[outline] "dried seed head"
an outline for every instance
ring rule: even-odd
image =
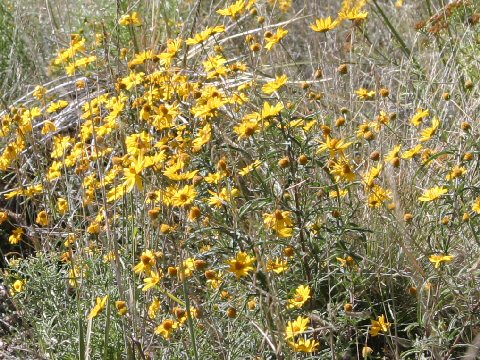
[[[463,157],[464,162],[465,161],[469,161],[473,160],[473,153],[469,152],[466,152]]]
[[[278,165],[282,168],[287,168],[290,164],[290,162],[288,158],[289,157],[285,157],[283,158],[278,161]]]
[[[289,246],[285,248],[284,248],[283,252],[285,256],[290,257],[292,257],[293,256],[295,252],[293,247]]]
[[[250,48],[252,51],[257,52],[261,50],[261,45],[259,43],[255,43],[251,45]]]
[[[378,161],[380,157],[380,155],[379,151],[373,151],[370,155],[370,159],[373,161]]]
[[[226,312],[228,317],[231,318],[235,318],[237,315],[237,310],[233,307],[229,307]]]
[[[346,64],[341,64],[337,69],[338,73],[342,75],[344,75],[348,73],[348,65]]]
[[[301,165],[305,165],[307,164],[309,160],[307,156],[304,154],[302,154],[298,159],[299,164]]]
[[[335,125],[336,127],[340,127],[344,125],[346,121],[344,117],[339,117],[336,121]]]

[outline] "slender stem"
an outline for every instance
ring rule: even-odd
[[[411,58],[416,68],[421,72],[422,76],[424,72],[423,69],[416,59],[412,55],[411,51],[406,44],[403,39],[392,24],[380,6],[378,5],[377,0],[372,0],[372,1],[381,17],[387,27],[400,45],[402,50],[407,57]]]
[[[194,355],[195,360],[199,359],[197,350],[193,323],[191,312],[190,302],[188,294],[188,290],[186,280],[182,275],[183,278],[183,289],[185,298],[185,302],[187,315],[187,319],[190,336],[191,338]],[[183,275],[183,269],[181,269],[182,274]]]

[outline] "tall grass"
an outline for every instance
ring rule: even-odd
[[[50,55],[41,58],[48,76],[18,87],[25,93],[4,100],[0,164],[0,224],[5,275],[17,313],[24,322],[8,340],[14,345],[27,332],[29,339],[17,347],[18,355],[33,350],[47,358],[113,359],[342,358],[435,359],[474,358],[478,347],[479,212],[477,121],[479,115],[478,70],[479,5],[473,2],[346,1],[342,2],[264,1],[107,2],[88,7],[76,2],[45,2],[46,18],[35,27],[41,34],[50,24],[51,40],[31,39]],[[13,16],[22,2],[4,9],[12,21],[5,32],[17,27],[25,34],[31,30]],[[30,42],[11,41],[20,55]],[[24,68],[12,63],[7,71]]]

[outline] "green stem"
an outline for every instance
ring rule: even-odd
[[[189,331],[191,338],[194,355],[195,360],[199,359],[197,350],[196,345],[193,322],[191,312],[190,302],[188,294],[188,290],[185,278],[183,278],[183,289],[185,298],[185,302],[187,314],[187,319]],[[183,265],[181,271],[183,276]]]
[[[77,289],[76,293],[77,303],[78,325],[79,331],[79,359],[81,360],[85,360],[85,340],[83,328],[83,315],[81,311],[80,300],[80,294],[78,288]]]

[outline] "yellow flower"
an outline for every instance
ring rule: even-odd
[[[138,13],[137,12],[133,12],[130,14],[126,14],[122,16],[119,20],[119,25],[126,26],[130,25],[135,26],[140,26],[142,25],[142,21]]]
[[[288,264],[287,260],[281,260],[277,257],[275,261],[271,260],[269,260],[267,267],[267,271],[271,271],[277,274],[280,274],[284,272],[288,269]]]
[[[56,130],[57,128],[53,122],[46,120],[44,123],[43,128],[42,126],[41,134],[44,135],[48,134]]]
[[[266,38],[266,43],[265,48],[270,51],[273,47],[273,46],[279,42],[288,34],[288,30],[286,30],[280,27],[280,28],[277,29],[277,33],[270,36]]]
[[[429,116],[429,110],[418,109],[416,113],[412,118],[410,121],[414,126],[418,126],[422,123],[425,118]]]
[[[17,293],[23,292],[26,281],[24,280],[16,280],[13,285],[13,290]]]
[[[307,285],[300,285],[295,291],[294,297],[293,298],[288,300],[288,304],[287,308],[289,309],[296,308],[300,308],[304,305],[307,300],[311,298],[311,290],[309,286]]]
[[[437,199],[448,192],[448,189],[445,188],[440,186],[435,186],[435,187],[428,189],[420,196],[418,200],[424,202],[432,201]]]
[[[193,258],[188,258],[182,262],[183,270],[183,275],[180,267],[177,267],[177,272],[181,278],[185,277],[189,277],[193,275],[194,270],[196,269],[195,264],[195,259]]]
[[[288,342],[295,352],[311,353],[317,351],[319,344],[316,340],[312,339],[305,339],[301,338],[296,342]]]
[[[68,148],[72,146],[73,139],[69,136],[65,136],[59,135],[54,137],[54,146],[52,151],[51,156],[53,159],[57,159],[62,157],[67,149]]]
[[[234,259],[228,260],[226,264],[230,265],[228,271],[234,273],[237,278],[240,278],[248,275],[248,272],[253,271],[253,264],[256,258],[251,256],[244,252],[239,252]]]
[[[226,174],[223,172],[219,171],[217,172],[208,174],[208,175],[204,177],[205,182],[209,183],[210,184],[217,184],[224,178]]]
[[[127,153],[137,157],[141,154],[145,154],[147,152],[152,148],[151,143],[153,141],[153,137],[145,131],[135,134],[128,135],[125,139],[125,144],[127,148]]]
[[[39,100],[42,100],[45,96],[48,90],[44,87],[40,85],[37,85],[34,90],[33,95],[33,96]]]
[[[160,325],[156,327],[155,332],[155,334],[160,335],[167,339],[171,336],[174,330],[178,327],[178,323],[170,319],[166,319]]]
[[[71,41],[71,45],[68,49],[62,50],[58,53],[57,57],[54,59],[53,63],[56,65],[60,65],[65,63],[70,59],[71,59],[75,56],[77,52],[82,51],[86,50],[85,49],[84,45],[86,40],[79,35],[74,33],[74,37]]]
[[[262,164],[262,162],[258,159],[253,162],[253,163],[248,165],[241,170],[239,171],[239,175],[244,176],[246,175],[255,169],[261,166]]]
[[[354,258],[351,256],[347,256],[346,258],[336,257],[336,260],[339,261],[342,267],[354,267],[356,266],[356,262]]]
[[[390,190],[386,190],[381,187],[378,185],[374,185],[372,189],[370,189],[370,194],[368,199],[368,203],[370,207],[379,207],[386,201],[391,199],[391,192]]]
[[[147,250],[141,253],[140,261],[133,269],[136,274],[144,272],[148,275],[149,275],[151,271],[153,266],[155,266],[156,262],[156,259],[154,254],[151,250]]]
[[[260,115],[261,119],[265,120],[276,116],[280,114],[281,110],[285,109],[284,108],[283,104],[280,102],[275,105],[276,106],[271,106],[268,102],[264,102],[262,110]]]
[[[101,226],[99,222],[97,221],[93,221],[87,228],[87,232],[90,234],[99,234],[101,230]]]
[[[200,129],[198,134],[196,138],[194,139],[192,143],[193,147],[193,151],[195,152],[199,151],[202,147],[210,141],[212,137],[212,130],[211,126],[208,122],[204,127]]]
[[[244,11],[245,7],[245,1],[243,0],[239,0],[227,8],[217,10],[217,13],[224,16],[228,16],[234,18],[232,19],[236,19],[238,15],[242,13]]]
[[[276,76],[276,77],[275,81],[269,82],[262,86],[262,90],[264,93],[269,95],[277,91],[284,85],[285,85],[288,79],[286,75],[281,75],[283,76]]]
[[[306,330],[308,326],[310,321],[309,318],[303,318],[302,316],[298,316],[296,320],[292,321],[288,321],[285,331],[285,339],[287,340],[301,334]]]
[[[128,168],[123,168],[123,182],[122,187],[125,187],[125,192],[127,193],[131,191],[136,186],[140,191],[143,190],[143,182],[141,174],[148,164],[141,153],[138,158],[132,160]]]
[[[210,79],[215,78],[221,76],[226,76],[228,72],[228,69],[224,66],[223,66],[227,61],[223,56],[219,55],[215,56],[212,56],[208,57],[206,61],[203,62],[203,66],[205,70],[206,73],[207,71],[207,79]]]
[[[388,162],[392,163],[392,164],[398,159],[401,148],[401,145],[397,145],[389,152],[385,155],[385,161]]]
[[[374,97],[376,93],[375,91],[370,91],[364,88],[361,88],[354,92],[358,95],[357,96],[362,100],[372,100]]]
[[[51,103],[47,109],[47,113],[51,113],[56,112],[64,108],[69,104],[67,101],[63,100],[58,100],[60,101]]]
[[[216,193],[210,190],[207,191],[212,195],[209,199],[208,202],[209,205],[214,206],[218,208],[225,204],[231,202],[234,197],[238,196],[238,189],[234,188],[230,190],[224,187],[223,187],[219,193]]]
[[[58,178],[62,175],[61,170],[63,169],[64,165],[61,161],[53,161],[51,165],[48,170],[47,175],[46,177],[48,181],[52,181]]]
[[[367,140],[371,140],[374,138],[373,127],[376,124],[373,122],[367,122],[359,125],[357,132],[357,136],[361,138],[363,138]]]
[[[180,51],[182,43],[182,38],[178,38],[174,40],[170,39],[167,40],[167,50],[166,52],[162,52],[158,57],[159,58],[161,63],[167,67],[169,67],[179,51]]]
[[[273,213],[269,214],[270,213],[263,214],[264,219],[264,223],[266,227],[275,231],[279,237],[291,237],[293,234],[293,228],[294,224],[290,216],[291,213],[288,211],[277,210]]]
[[[108,299],[108,295],[104,296],[106,297],[100,298],[102,297],[97,297],[96,299],[96,303],[94,307],[91,311],[88,316],[88,319],[92,319],[97,316],[103,311],[106,306]]]
[[[193,185],[185,185],[183,188],[175,192],[172,197],[172,203],[174,206],[183,207],[191,204],[194,200],[197,194]]]
[[[148,315],[150,319],[155,319],[159,310],[161,305],[160,301],[158,297],[155,297],[150,305],[148,309]]]
[[[142,84],[144,80],[144,75],[146,75],[142,72],[138,73],[132,71],[128,76],[123,78],[120,80],[120,84],[126,88],[126,90],[129,90],[138,85]]]
[[[342,7],[339,14],[340,19],[346,19],[354,21],[355,20],[361,20],[365,19],[368,15],[368,11],[362,11],[362,9],[366,4],[368,0],[358,0],[354,1],[348,0],[343,0]]]
[[[364,346],[362,349],[362,356],[366,359],[368,359],[373,352],[373,349],[367,346]]]
[[[381,130],[382,126],[387,125],[388,125],[390,121],[390,117],[386,112],[382,110],[379,115],[375,117],[375,123],[374,121],[375,127],[375,129],[377,132]]]
[[[336,154],[343,155],[345,150],[353,143],[351,142],[345,142],[345,140],[341,139],[331,138],[330,136],[326,136],[325,142],[321,142],[319,147],[317,151],[317,154],[319,154],[326,151],[329,151],[330,157],[333,158]]]
[[[377,167],[373,167],[368,170],[363,176],[362,178],[364,182],[367,187],[373,187],[375,179],[377,179],[381,172],[383,166],[381,165],[383,164],[379,164]]]
[[[136,56],[130,61],[128,63],[129,68],[133,68],[135,66],[144,64],[147,60],[152,60],[156,58],[155,54],[152,50],[148,50],[134,55]]]
[[[5,194],[4,195],[5,199],[10,199],[20,195],[26,196],[30,198],[37,194],[39,194],[43,192],[43,187],[42,183],[37,185],[32,185],[28,187],[25,189],[20,188],[15,190],[13,190]]]
[[[342,181],[347,182],[352,182],[356,180],[356,175],[349,160],[345,157],[342,157],[337,160],[331,163],[330,173],[335,176],[335,181],[338,182]]]
[[[478,214],[480,214],[480,197],[477,197],[477,198],[473,204],[472,206],[472,210],[476,212]]]
[[[203,31],[199,33],[194,35],[194,38],[190,38],[186,40],[186,44],[189,45],[193,45],[200,44],[204,42],[209,39],[212,35],[219,33],[225,32],[225,28],[222,24],[221,26],[209,27],[208,27]]]
[[[63,215],[69,210],[69,205],[67,200],[63,198],[58,198],[57,201],[57,208],[60,214]]]
[[[69,270],[68,281],[70,286],[74,288],[77,288],[82,279],[84,275],[84,268],[77,265],[76,266],[72,268]]]
[[[77,68],[85,68],[90,64],[96,61],[97,60],[96,56],[91,56],[87,57],[84,57],[79,59],[72,63],[69,63],[65,69],[66,73],[66,74],[71,76],[75,74]]]
[[[292,0],[268,0],[269,4],[272,6],[278,6],[278,7],[281,11],[285,13],[289,11],[292,6]]]
[[[48,226],[49,222],[49,219],[47,214],[46,211],[42,211],[38,213],[36,219],[36,223],[37,223],[42,226]]]
[[[346,19],[354,21],[355,20],[362,20],[367,18],[368,14],[368,12],[366,11],[361,12],[355,9],[352,9],[347,11],[339,13],[339,17],[342,19]]]
[[[339,197],[346,197],[344,196],[348,195],[348,190],[344,189],[339,189],[339,191],[335,190],[330,191],[329,194],[329,198],[333,198],[332,199]]]
[[[455,165],[455,166],[450,173],[446,175],[446,179],[449,180],[453,180],[464,175],[467,171],[468,170],[464,167],[461,167],[457,165]]]
[[[198,318],[200,314],[201,315],[199,311],[195,308],[194,307],[190,307],[190,315],[187,313],[186,309],[178,307],[173,307],[173,312],[176,316],[178,320],[179,325],[183,325],[189,318],[191,316],[193,318]]]
[[[115,306],[117,310],[119,315],[122,316],[123,316],[127,313],[128,309],[126,305],[126,302],[121,300],[119,300],[115,302]]]
[[[142,291],[146,291],[156,286],[160,281],[163,276],[163,274],[160,270],[160,272],[151,271],[150,274],[150,276],[144,279],[144,284],[142,290]]]
[[[444,255],[434,254],[436,255],[431,255],[428,260],[434,264],[435,264],[435,269],[439,268],[441,264],[441,262],[448,262],[452,261],[453,257],[452,255]]]
[[[335,28],[340,24],[340,20],[332,20],[331,16],[327,17],[329,18],[323,19],[319,18],[315,20],[315,24],[310,25],[310,26],[313,31],[320,32],[320,33],[327,32],[334,29]]]
[[[391,328],[391,324],[385,320],[385,317],[386,316],[382,315],[378,317],[378,320],[371,320],[372,324],[371,325],[370,333],[371,337],[378,336],[379,332],[388,333],[390,326]]]
[[[256,119],[250,119],[246,118],[238,125],[233,128],[234,132],[238,135],[238,140],[254,135],[255,133],[260,131],[261,125]]]
[[[425,142],[431,139],[432,136],[436,133],[438,128],[440,124],[440,120],[436,117],[434,117],[434,119],[432,121],[432,126],[425,129],[421,132],[421,136],[419,140],[422,142]]]
[[[249,310],[255,310],[256,306],[257,308],[257,303],[255,298],[254,298],[250,300],[249,300],[247,304]]]
[[[113,251],[109,251],[108,253],[103,256],[104,263],[108,263],[114,261],[116,257],[115,258],[115,253]]]
[[[0,225],[8,220],[8,213],[3,211],[0,211]]]
[[[222,285],[223,279],[222,280],[223,273],[221,272],[216,273],[215,271],[211,270],[207,270],[205,273],[207,278],[207,282],[212,289],[218,289]]]
[[[420,153],[420,152],[423,148],[421,144],[419,144],[414,147],[402,153],[401,158],[406,160],[411,159]]]

